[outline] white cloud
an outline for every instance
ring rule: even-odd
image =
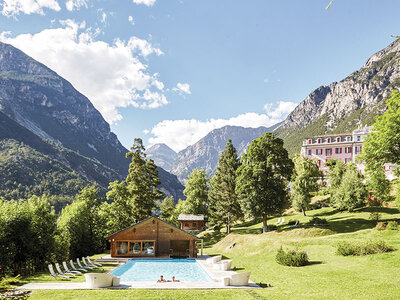
[[[153,4],[157,1],[155,0],[133,0],[133,3],[138,4],[143,4],[147,6],[150,6],[155,5]]]
[[[173,91],[177,92],[181,95],[186,94],[191,94],[190,87],[191,86],[187,83],[177,83],[177,86],[172,89]]]
[[[156,108],[169,103],[163,93],[164,84],[160,82],[158,73],[151,74],[146,64],[142,63],[138,55],[145,57],[151,54],[161,55],[161,50],[153,47],[147,41],[141,40],[136,37],[132,37],[127,41],[117,40],[111,44],[96,39],[99,30],[85,29],[85,23],[79,24],[71,20],[62,21],[62,27],[44,30],[36,34],[22,34],[11,38],[10,33],[4,32],[0,33],[0,40],[13,45],[49,67],[72,83],[74,87],[88,97],[109,123],[119,120],[123,117],[118,113],[118,108],[130,106],[147,109]]]
[[[39,14],[44,15],[44,8],[51,9],[51,10],[60,11],[60,7],[57,0],[4,0],[2,4],[2,14],[7,17],[19,15],[20,13],[27,14]]]
[[[132,16],[130,16],[129,15],[128,20],[132,25],[136,25],[135,24],[134,20]]]
[[[107,20],[107,14],[103,11],[101,14],[101,23],[105,24]]]
[[[67,10],[71,11],[78,10],[82,7],[88,8],[87,1],[88,0],[67,0],[66,2],[66,6]]]
[[[165,120],[155,125],[150,132],[152,136],[149,140],[150,146],[159,143],[164,143],[177,152],[195,143],[206,135],[212,130],[223,127],[227,125],[232,125],[255,128],[262,126],[269,127],[283,120],[289,112],[290,107],[295,107],[293,102],[280,102],[275,109],[271,110],[266,114],[250,113],[245,113],[229,119],[211,119],[206,121],[202,121],[194,119],[188,120]]]
[[[293,102],[287,101],[280,101],[277,106],[273,104],[265,104],[264,109],[268,115],[272,118],[277,119],[281,118],[285,116],[294,110],[294,109],[298,104]]]

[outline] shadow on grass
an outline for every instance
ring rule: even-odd
[[[322,216],[328,216],[337,214],[340,211],[338,210],[334,209],[336,210],[327,211],[318,213],[311,216],[311,217]]]
[[[372,228],[376,226],[376,221],[368,220],[360,218],[353,218],[351,219],[343,219],[329,220],[329,230],[330,228],[333,232],[340,233],[348,233],[366,229],[368,229]]]
[[[322,264],[324,263],[321,261],[311,261],[305,266],[308,267],[306,266],[310,266]]]
[[[258,218],[251,220],[232,226],[232,228],[235,228],[248,227],[259,223],[262,222],[262,219]]]
[[[261,234],[262,232],[262,228],[238,228],[231,232],[233,233],[238,234]]]
[[[373,206],[369,207],[365,207],[361,208],[355,210],[355,212],[374,212],[390,214],[399,214],[400,212],[398,209],[394,208],[384,207]]]

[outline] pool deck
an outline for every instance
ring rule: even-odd
[[[207,255],[206,257],[205,255],[196,259],[199,264],[208,274],[214,281],[212,282],[165,282],[161,283],[153,282],[123,282],[120,286],[104,288],[101,289],[245,289],[260,288],[260,286],[249,280],[249,286],[223,286],[220,279],[238,273],[232,270],[228,271],[224,271],[214,270],[211,265],[206,264]],[[39,289],[91,289],[86,286],[86,282],[51,282],[47,283],[29,283],[17,288],[18,290],[25,289],[32,290]]]

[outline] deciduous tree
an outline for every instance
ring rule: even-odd
[[[193,214],[201,214],[208,215],[208,180],[205,173],[203,169],[198,168],[193,170],[188,179],[186,183],[185,188],[183,192],[187,198],[185,202],[185,211],[182,213]]]

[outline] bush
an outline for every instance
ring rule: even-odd
[[[395,221],[389,221],[386,227],[387,230],[399,230],[398,223]]]
[[[376,226],[376,229],[379,230],[385,230],[386,226],[386,223],[382,222],[378,222]]]
[[[369,219],[377,222],[381,219],[381,214],[377,212],[371,212],[369,216]]]
[[[384,241],[367,241],[369,242],[361,243],[340,242],[337,247],[337,254],[344,256],[359,256],[379,253],[383,253],[393,251],[393,248],[385,243]]]
[[[312,217],[309,221],[308,223],[311,225],[328,225],[328,221],[325,219],[324,218]]]
[[[20,283],[20,275],[15,276],[17,277],[3,277],[0,281],[0,294],[3,293],[4,293],[11,289],[16,285]],[[0,297],[1,299],[1,295]]]
[[[276,255],[276,262],[281,265],[297,267],[303,266],[308,264],[309,262],[307,253],[303,251],[298,251],[290,250],[286,252],[284,251],[282,247],[278,250],[278,251]]]

